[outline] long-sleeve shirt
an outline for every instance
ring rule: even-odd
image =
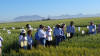
[[[73,26],[69,25],[68,27],[67,25],[67,29],[66,32],[71,33],[75,33],[75,26]]]
[[[33,42],[33,40],[31,36],[27,35],[28,43],[28,44],[32,44]]]
[[[38,33],[39,38],[46,38],[46,31],[42,30],[44,29],[40,29],[39,28]]]
[[[0,35],[0,49],[2,47],[2,43],[3,39]]]
[[[47,36],[47,40],[51,41],[52,39],[52,34],[51,33],[52,29],[46,31]]]
[[[96,32],[96,25],[90,25],[89,28],[89,33]]]
[[[56,36],[61,36],[62,34],[62,29],[60,28],[55,28],[53,34],[54,38]]]

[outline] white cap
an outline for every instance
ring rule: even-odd
[[[26,33],[26,30],[24,29],[23,28],[21,33]]]

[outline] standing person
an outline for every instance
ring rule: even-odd
[[[75,22],[71,21],[69,26],[67,26],[67,31],[66,29],[67,35],[68,38],[72,38],[75,32],[75,28],[74,23]]]
[[[46,32],[43,25],[41,25],[39,26],[38,35],[40,39],[40,43],[45,47],[46,43]]]
[[[65,31],[65,24],[63,24],[61,25],[62,33],[62,41],[66,39],[66,37],[64,33],[65,33],[64,29]]]
[[[39,39],[38,33],[39,29],[37,29],[37,32],[35,34],[35,38],[37,45],[40,44],[40,37]]]
[[[20,49],[23,45],[24,44],[21,45],[22,40],[23,42],[23,34],[26,33],[26,30],[23,29],[20,34],[19,37],[19,41]]]
[[[52,32],[51,34],[52,30],[50,26],[48,26],[46,32],[47,37],[47,41],[46,41],[48,46],[50,46],[52,43]]]
[[[96,34],[96,25],[94,25],[94,24],[91,20],[89,27],[89,34]]]
[[[20,34],[19,39],[20,47],[26,49],[27,49],[27,41],[26,32],[27,31],[23,30],[22,31]]]
[[[2,56],[2,48],[1,50],[3,38],[0,36],[0,56]]]
[[[32,49],[33,42],[32,35],[32,30],[28,30],[27,34],[28,44],[28,49]]]
[[[61,37],[62,29],[60,28],[60,24],[57,24],[54,30],[53,35],[56,39],[56,45],[60,45],[59,44],[61,41],[62,35]]]

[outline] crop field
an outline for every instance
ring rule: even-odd
[[[100,25],[100,18],[98,17],[94,18],[83,18],[67,19],[56,20],[42,21],[38,21],[28,22],[24,22],[8,23],[1,23],[0,26],[0,36],[2,36],[4,40],[3,42],[2,53],[3,56],[100,56],[100,34],[98,33],[95,35],[88,35],[87,33],[88,31],[87,26],[88,26],[90,21],[94,21],[94,23],[98,26],[99,23]],[[55,47],[54,45],[53,45],[49,47],[45,47],[45,48],[42,46],[37,46],[36,48],[35,44],[36,46],[35,42],[36,44],[35,39],[34,41],[34,45],[32,49],[33,50],[24,50],[19,48],[18,42],[18,38],[21,31],[19,30],[23,28],[25,29],[27,28],[25,28],[26,24],[30,24],[33,28],[33,29],[37,29],[40,24],[42,24],[46,26],[51,26],[52,30],[53,28],[56,24],[58,24],[65,23],[67,27],[69,25],[70,21],[74,21],[74,24],[76,28],[76,32],[73,38],[69,40],[66,39],[66,40],[60,43],[60,45]],[[84,35],[81,34],[82,29],[83,30],[84,30],[86,34]],[[33,39],[34,39],[34,35],[36,31],[37,30],[33,30]],[[7,30],[10,30],[11,32],[11,34],[9,34],[8,35]],[[78,27],[81,27],[81,31],[80,32],[78,31]],[[15,27],[15,29],[12,29],[12,27]],[[5,28],[5,30],[2,29]],[[53,43],[55,42],[54,40]],[[53,39],[55,39],[54,37]]]

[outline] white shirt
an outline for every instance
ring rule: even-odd
[[[3,39],[0,35],[0,49],[2,47],[2,43]]]
[[[46,32],[47,36],[47,40],[50,41],[52,41],[52,34],[51,33],[52,29],[51,29],[47,31]]]
[[[46,31],[42,30],[44,29],[39,29],[38,34],[39,38],[46,38]]]

